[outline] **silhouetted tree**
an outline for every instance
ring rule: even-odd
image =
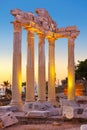
[[[22,82],[22,86],[26,86],[26,82]]]
[[[78,63],[75,67],[75,76],[76,80],[83,80],[84,92],[85,95],[87,95],[87,59],[83,60],[85,61],[78,61]]]
[[[82,79],[87,80],[87,59],[83,60],[85,61],[78,61],[78,63],[75,67],[75,73],[76,81],[78,79]]]
[[[4,86],[8,86],[10,84],[8,80],[7,81],[3,81],[4,85]]]

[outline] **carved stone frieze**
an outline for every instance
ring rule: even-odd
[[[32,28],[33,31],[37,33],[45,33],[45,37],[47,38],[52,36],[51,35],[53,36],[54,35],[56,39],[61,38],[70,38],[68,37],[76,38],[78,35],[80,31],[77,28],[77,26],[71,26],[60,28],[58,28],[56,22],[54,21],[53,20],[50,16],[48,12],[44,9],[40,8],[37,8],[35,12],[36,12],[37,16],[34,13],[30,12],[24,12],[19,9],[17,9],[11,10],[11,14],[14,16],[15,20],[16,21],[21,23],[21,27],[22,26],[26,29],[28,30]],[[15,23],[14,27],[16,31],[20,30],[17,28],[20,28],[20,25],[16,24]]]

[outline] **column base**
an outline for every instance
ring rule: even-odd
[[[59,103],[54,99],[48,99],[48,102],[52,104],[54,106],[59,107]]]
[[[22,106],[23,108],[23,104],[22,101],[16,102],[18,101],[14,101],[12,100],[10,104],[12,106],[16,106],[19,111],[22,111],[23,110]]]
[[[38,102],[46,102],[46,99],[38,99]]]
[[[68,100],[73,101],[75,101],[76,97],[74,96],[72,97],[68,96]]]
[[[35,102],[35,99],[31,98],[32,99],[25,99],[25,102]]]

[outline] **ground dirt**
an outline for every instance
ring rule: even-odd
[[[80,130],[80,126],[83,124],[87,124],[86,123],[77,121],[73,120],[75,121],[62,121],[58,122],[54,121],[49,123],[43,124],[25,124],[27,125],[23,124],[19,124],[19,123],[15,125],[13,125],[3,129],[1,128],[0,130]]]

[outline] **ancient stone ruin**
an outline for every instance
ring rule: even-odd
[[[59,28],[56,23],[50,16],[48,12],[45,9],[37,8],[35,12],[36,12],[36,14],[29,12],[24,12],[18,9],[11,10],[11,14],[14,16],[14,20],[12,23],[14,28],[13,55],[13,66],[12,85],[12,99],[11,104],[20,106],[22,105],[21,96],[21,46],[22,32],[22,28],[26,30],[27,32],[27,57],[26,76],[26,100],[24,101],[29,102],[33,102],[35,101],[34,94],[34,34],[35,32],[38,36],[38,82],[38,101],[44,102],[45,100],[46,102],[45,82],[46,84],[45,75],[45,37],[48,41],[48,66],[48,101],[53,104],[55,104],[56,100],[55,91],[55,41],[60,38],[68,38],[68,99],[70,100],[74,100],[75,98],[75,83],[74,64],[74,42],[80,32],[76,26],[70,26],[63,28]]]

